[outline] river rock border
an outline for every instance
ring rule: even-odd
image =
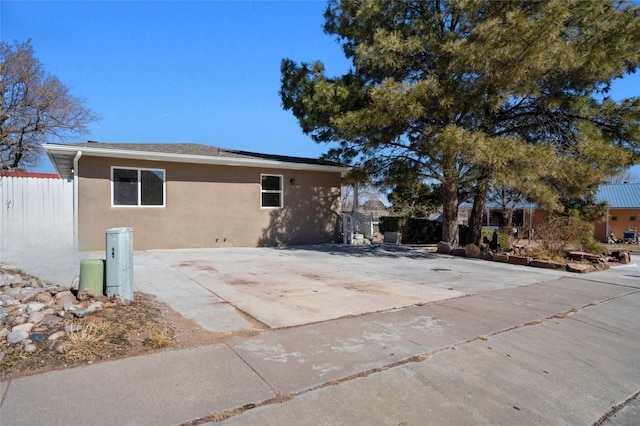
[[[122,302],[116,297],[110,299],[102,295],[96,295],[93,289],[84,289],[78,293],[70,286],[68,287],[49,284],[38,279],[27,275],[9,265],[0,265],[0,348],[6,345],[21,345],[23,350],[28,353],[44,348],[64,352],[67,348],[65,336],[81,331],[84,323],[91,323],[94,318],[91,314],[111,305]],[[0,363],[4,358],[4,351],[0,351]]]

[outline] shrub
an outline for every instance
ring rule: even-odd
[[[404,241],[417,244],[422,244],[432,242],[437,242],[440,240],[442,233],[442,227],[439,222],[431,221],[424,218],[409,218],[404,220],[403,226],[401,228]],[[407,239],[405,241],[405,234],[407,235]]]
[[[539,242],[541,247],[549,258],[554,259],[563,258],[565,250],[572,244],[580,244],[587,236],[591,235],[592,225],[577,217],[558,214],[551,212],[547,212],[543,217],[540,223],[533,227],[535,237]]]
[[[401,232],[403,243],[411,243],[415,244],[434,243],[440,241],[442,233],[442,224],[435,221],[430,221],[424,218],[409,218],[386,216],[379,219],[379,231],[383,234],[386,232]]]
[[[604,246],[593,237],[593,231],[589,234],[584,235],[580,241],[582,250],[591,253],[606,253],[607,251]]]
[[[400,229],[400,225],[401,217],[384,216],[379,218],[379,229],[382,234],[386,232],[398,232]]]
[[[503,229],[497,229],[498,239],[498,243],[502,250],[509,250],[511,247],[511,237],[507,231]],[[487,239],[492,242],[494,231],[483,227],[482,230],[482,237]]]

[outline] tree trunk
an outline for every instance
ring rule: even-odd
[[[508,210],[506,215],[505,216],[505,225],[506,229],[511,230],[513,226],[513,220],[514,208],[512,208]]]
[[[22,158],[22,153],[16,153],[11,164],[10,168],[14,169],[18,167]]]
[[[483,215],[486,205],[486,201],[488,193],[488,186],[486,183],[480,182],[476,190],[474,197],[473,204],[469,219],[469,231],[467,234],[466,243],[472,243],[478,245],[480,244],[482,239]]]
[[[457,247],[459,241],[458,216],[458,188],[456,183],[444,183],[443,181],[442,188],[443,218],[442,229],[442,241],[447,242]]]

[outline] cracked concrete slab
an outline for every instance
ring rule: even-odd
[[[197,287],[196,291],[203,294],[207,292],[236,308],[238,312],[223,304],[215,307],[222,321],[202,315],[198,318],[207,329],[251,328],[238,313],[242,312],[271,328],[291,327],[350,316],[401,308],[459,297],[467,294],[482,293],[556,279],[567,273],[555,271],[541,271],[531,268],[517,267],[519,280],[513,281],[514,266],[491,263],[475,259],[453,258],[417,250],[386,246],[360,247],[330,245],[324,246],[281,248],[240,248],[177,250],[155,250],[136,254],[136,278],[140,288],[159,293],[169,287],[181,277],[185,284]],[[154,272],[143,262],[151,257],[157,262],[163,264],[168,277],[164,279],[156,274],[146,278],[144,274]],[[172,303],[178,311],[188,313],[188,308],[181,309],[177,290],[171,295],[176,301]],[[487,264],[491,266],[491,274],[486,273]]]
[[[635,392],[640,381],[640,341],[568,318],[552,318],[540,324],[512,329],[484,340],[478,340],[447,350],[436,352],[422,362],[410,363],[391,369],[302,394],[283,404],[261,407],[223,422],[230,425],[341,424],[348,418],[350,424],[404,424],[408,425],[473,424],[511,425],[516,424],[592,424],[611,408]]]
[[[336,379],[347,377],[368,370],[385,366],[424,352],[424,348],[406,339],[400,334],[385,330],[367,320],[358,318],[350,318],[346,320],[339,320],[279,331],[266,331],[257,336],[235,339],[228,344],[243,360],[257,370],[268,383],[279,391],[291,393],[313,388]]]
[[[424,269],[421,263],[399,256],[388,258],[381,275],[375,271],[380,268],[380,259],[375,257],[359,258],[357,262],[347,256],[339,257],[318,251],[314,257],[308,257],[309,250],[283,250],[261,249],[191,250],[152,251],[153,256],[163,261],[167,268],[180,274],[271,328],[291,327],[316,322],[442,300],[463,295],[459,291],[429,285],[424,279],[418,282],[405,276],[408,266],[398,269],[402,265],[411,265],[414,271]]]
[[[584,309],[574,314],[569,315],[571,318],[621,335],[636,341],[640,341],[640,327],[637,326],[637,318],[640,311],[640,291],[636,291],[631,294],[609,301],[601,303],[589,309]]]
[[[633,290],[626,287],[599,282],[586,281],[568,278],[561,279],[523,286],[506,291],[497,291],[483,294],[482,296],[491,299],[542,311],[551,314],[557,313],[587,304],[627,294]]]
[[[250,321],[232,305],[213,292],[203,287],[186,275],[173,268],[167,267],[166,263],[149,252],[136,252],[134,274],[135,290],[154,295],[162,302],[166,303],[185,317],[192,320],[209,331],[220,333],[228,333],[243,330],[256,330],[262,328],[254,322]]]

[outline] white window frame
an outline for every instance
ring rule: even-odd
[[[260,197],[259,201],[261,209],[282,209],[284,205],[284,176],[276,174],[262,173],[260,176]],[[264,190],[262,186],[263,178],[266,177],[278,177],[280,180],[280,190]],[[263,206],[263,193],[275,193],[280,194],[280,206]]]
[[[142,168],[126,166],[112,166],[111,169],[110,181],[111,187],[111,206],[117,208],[166,208],[166,169]],[[123,205],[115,204],[115,192],[114,172],[116,169],[137,171],[138,187],[138,195],[137,205]],[[162,191],[163,201],[162,205],[145,205],[141,204],[142,196],[142,191],[141,176],[143,171],[157,172],[161,172],[163,177],[163,187]]]

